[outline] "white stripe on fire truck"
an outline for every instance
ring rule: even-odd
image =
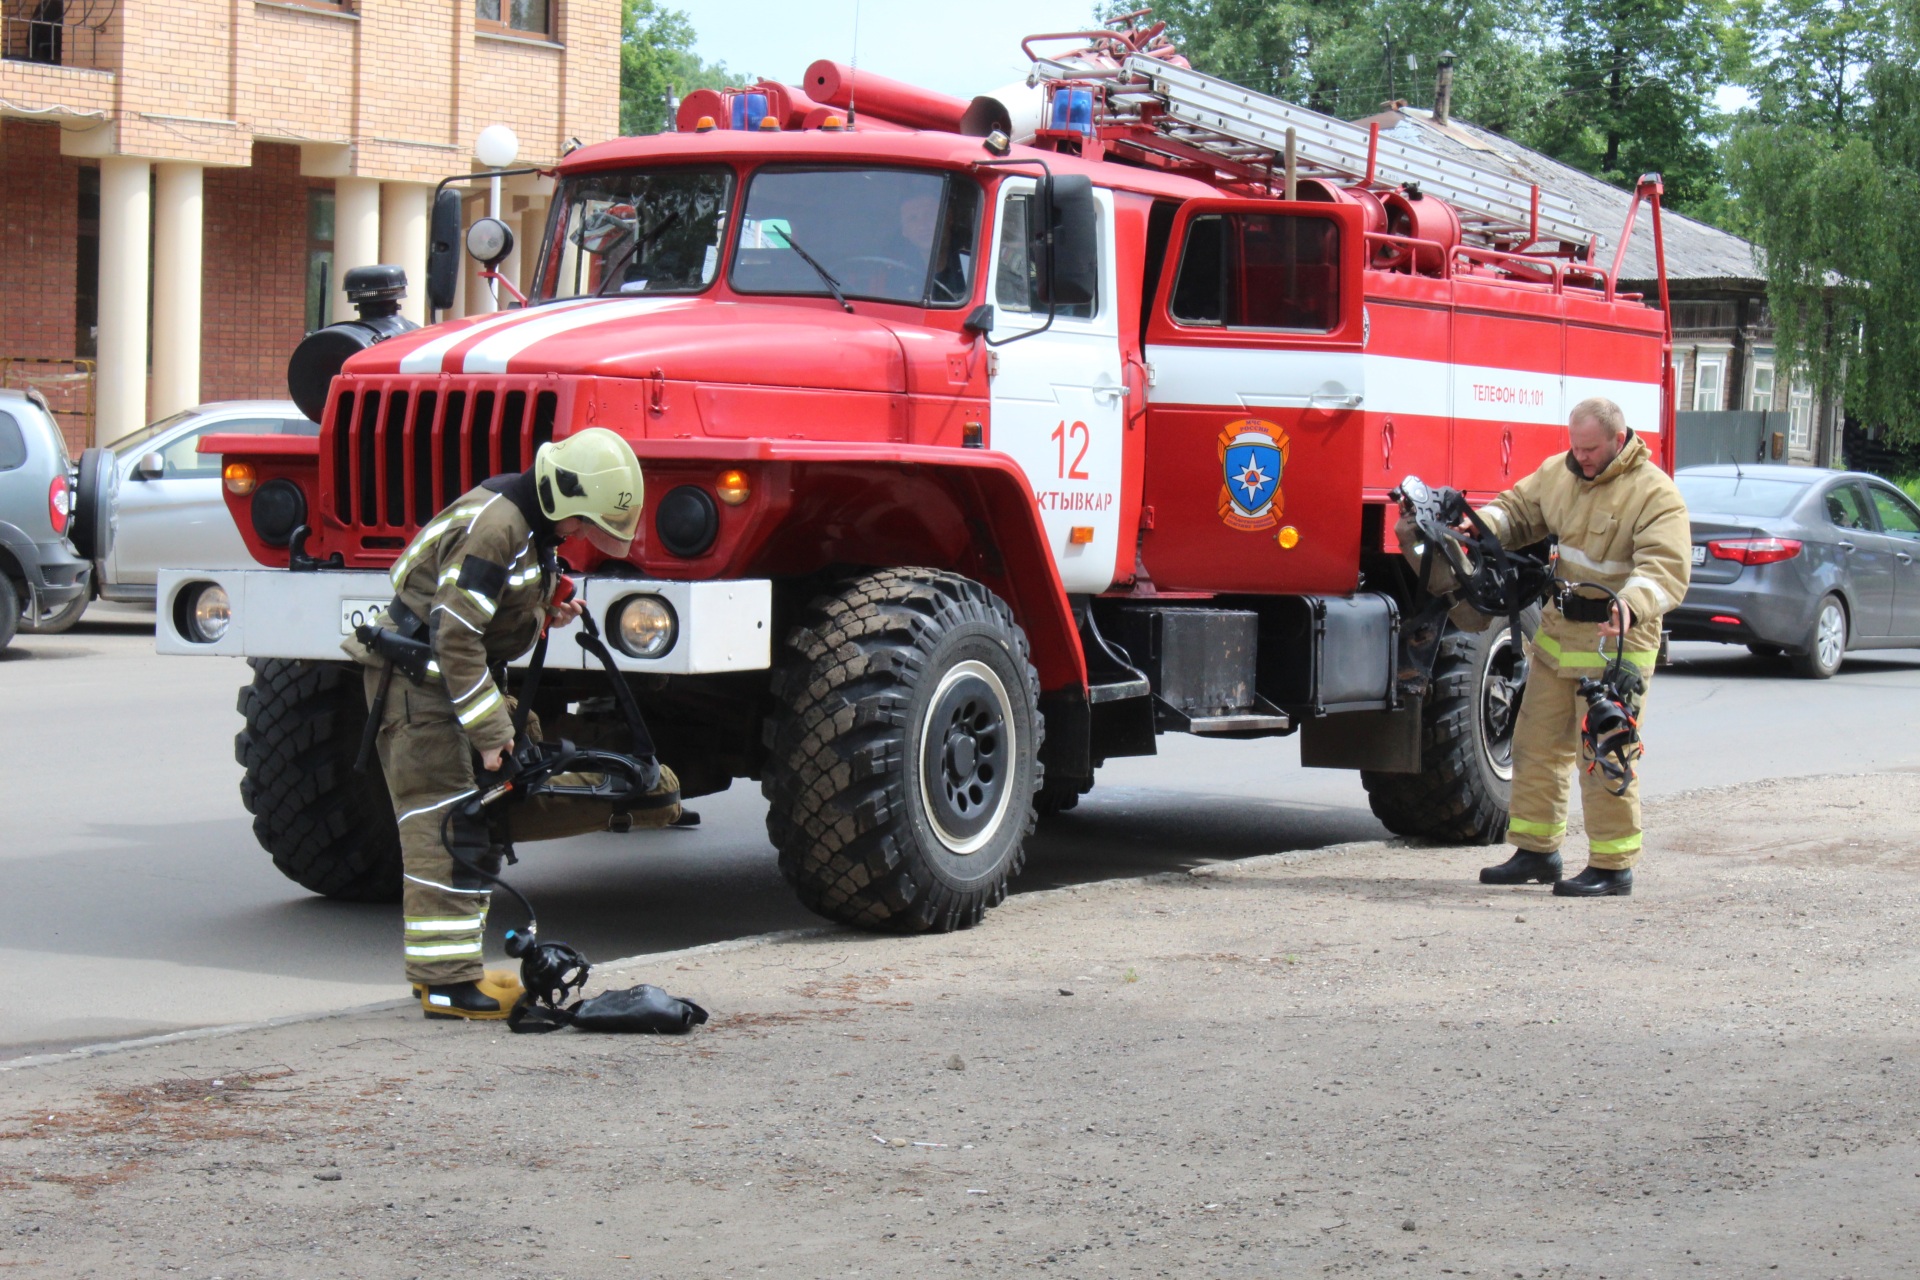
[[[444,358],[450,350],[487,332],[524,317],[521,311],[506,311],[452,331],[448,331],[422,344],[401,358],[400,372],[412,374],[442,372]],[[550,304],[551,309],[564,310],[587,305],[592,299],[582,299]]]
[[[662,298],[597,300],[590,305],[555,312],[542,308],[533,313],[519,313],[521,321],[488,335],[465,353],[460,373],[505,373],[510,361],[538,343],[589,326],[631,318],[686,304],[682,298]]]
[[[1290,350],[1257,350],[1154,345],[1146,351],[1154,376],[1149,398],[1162,405],[1225,405],[1255,412],[1264,408],[1337,407],[1348,394],[1361,394],[1360,408],[1370,413],[1427,416],[1451,415],[1459,419],[1564,426],[1566,410],[1589,396],[1603,395],[1619,403],[1630,425],[1645,434],[1659,434],[1659,384],[1594,378],[1368,354]]]

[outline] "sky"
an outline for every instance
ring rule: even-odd
[[[1025,78],[1032,64],[1021,54],[1020,40],[1030,34],[1093,28],[1095,0],[969,0],[962,6],[935,0],[858,0],[858,67],[960,97],[971,97]],[[853,61],[855,0],[667,0],[663,6],[686,12],[698,34],[695,50],[704,61],[724,63],[740,83],[758,77],[798,84],[807,65],[821,57],[843,62]]]

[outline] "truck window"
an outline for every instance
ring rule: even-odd
[[[752,177],[729,281],[737,292],[831,296],[823,271],[845,297],[932,307],[956,307],[971,301],[980,201],[978,187],[943,173],[889,169],[768,167]]]
[[[1237,212],[1199,216],[1190,222],[1170,305],[1173,320],[1184,325],[1321,333],[1333,331],[1341,323],[1339,225],[1331,219],[1301,215]]]
[[[677,168],[593,173],[563,180],[557,197],[556,236],[545,260],[535,302],[582,296],[622,296],[700,292],[714,281],[728,214],[733,174],[725,168]]]
[[[994,302],[1002,310],[1022,314],[1044,312],[1048,309],[1041,257],[1033,247],[1033,235],[1038,225],[1040,205],[1038,193],[1009,194],[1004,204],[996,251],[998,271]],[[1060,303],[1054,313],[1059,318],[1090,319],[1098,309],[1099,299],[1095,297],[1083,303]]]

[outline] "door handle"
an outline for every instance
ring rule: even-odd
[[[1116,399],[1123,395],[1125,390],[1124,385],[1100,383],[1094,385],[1091,389],[1092,393],[1096,399],[1111,401]]]
[[[1340,392],[1314,392],[1308,398],[1308,407],[1318,409],[1335,409],[1350,410],[1360,407],[1364,399],[1361,393]]]
[[[1856,549],[1854,544],[1850,542],[1842,540],[1837,543],[1838,547],[1844,552],[1851,553]]]
[[[1896,557],[1902,564],[1912,564],[1914,557],[1906,553],[1901,553],[1897,552]]]

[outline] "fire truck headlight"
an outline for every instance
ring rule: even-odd
[[[179,629],[189,640],[203,644],[214,644],[221,640],[228,631],[232,619],[228,593],[218,583],[209,583],[191,585],[179,594],[176,617]]]
[[[677,637],[677,619],[671,606],[663,598],[653,595],[634,595],[621,602],[609,627],[618,647],[629,656],[644,659],[660,658],[671,649]]]

